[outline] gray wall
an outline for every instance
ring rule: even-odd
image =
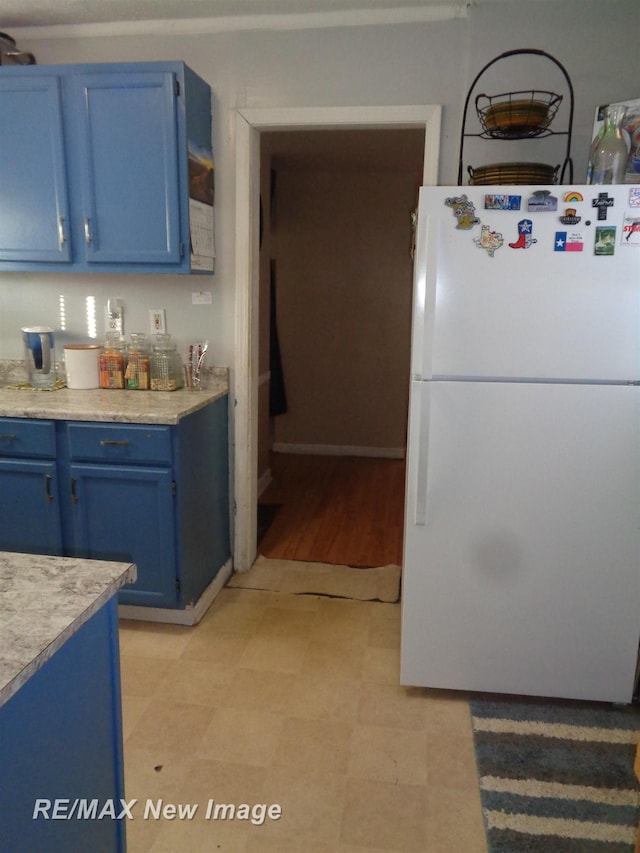
[[[293,445],[395,451],[402,455],[406,440],[412,278],[410,213],[416,203],[416,185],[423,166],[419,160],[412,170],[362,171],[278,171],[277,179],[274,257],[277,265],[277,315],[288,405],[287,413],[276,418],[274,436],[277,450]]]

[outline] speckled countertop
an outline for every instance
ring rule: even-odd
[[[136,579],[136,568],[133,564],[37,555],[0,552],[0,706],[7,702],[34,673],[95,613],[124,585]]]
[[[58,390],[15,390],[8,387],[0,387],[0,416],[62,420],[158,424],[177,424],[183,418],[228,393],[228,372],[226,368],[213,368],[208,374],[202,388],[195,390],[183,389],[169,392],[110,390],[101,389],[83,390],[70,390],[65,387]],[[0,379],[11,381],[8,373],[3,377],[0,369]]]

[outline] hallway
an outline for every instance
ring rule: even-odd
[[[272,516],[272,521],[258,545],[258,553],[264,557],[359,567],[402,565],[405,461],[397,459],[337,456],[323,456],[273,453],[271,457],[272,482],[259,499],[259,519]]]

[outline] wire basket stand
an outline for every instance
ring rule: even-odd
[[[561,166],[556,167],[555,173],[559,173],[559,183],[563,183],[566,177],[569,182],[573,182],[573,164],[570,153],[571,147],[574,105],[573,85],[565,68],[558,60],[544,51],[536,49],[519,49],[502,53],[485,65],[475,77],[468,91],[465,101],[461,131],[458,170],[458,184],[462,185],[464,166],[463,160],[465,139],[471,137],[498,140],[513,140],[545,137],[555,135],[566,137],[565,155]],[[480,132],[468,132],[467,125],[469,105],[479,80],[491,66],[500,61],[517,55],[531,55],[543,57],[556,65],[564,76],[567,89],[569,113],[566,130],[556,130],[551,127],[563,98],[561,94],[539,89],[529,89],[490,95],[481,92],[475,96],[474,105],[480,128]],[[469,175],[473,175],[473,169],[468,166]]]

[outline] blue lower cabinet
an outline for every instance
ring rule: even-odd
[[[174,426],[110,423],[71,422],[64,425],[70,493],[71,543],[67,549],[75,556],[136,563],[138,577],[134,584],[123,587],[119,593],[120,604],[182,609],[195,603],[230,557],[228,469],[227,400],[225,396],[189,415]]]
[[[119,465],[71,464],[74,526],[76,537],[76,557],[137,563],[139,579],[119,593],[122,603],[164,607],[176,607],[178,574],[174,526],[174,484],[172,470]]]
[[[56,460],[56,431],[54,422],[50,420],[32,420],[24,418],[0,418],[0,550],[51,555],[63,555],[63,541],[58,468]]]
[[[57,468],[55,461],[45,461],[0,458],[0,550],[55,555],[63,555],[63,550]]]
[[[228,440],[227,431],[228,402],[225,395],[184,418],[176,425],[153,425],[112,422],[74,422],[0,417],[0,550],[136,563],[137,581],[122,588],[118,595],[121,604],[181,609],[195,603],[230,557]]]
[[[90,850],[94,853],[116,853],[127,850],[125,818],[119,819],[121,800],[125,801],[118,643],[117,601],[114,597],[92,616],[0,709],[0,764],[3,780],[0,801],[0,850],[28,853],[71,853]]]

